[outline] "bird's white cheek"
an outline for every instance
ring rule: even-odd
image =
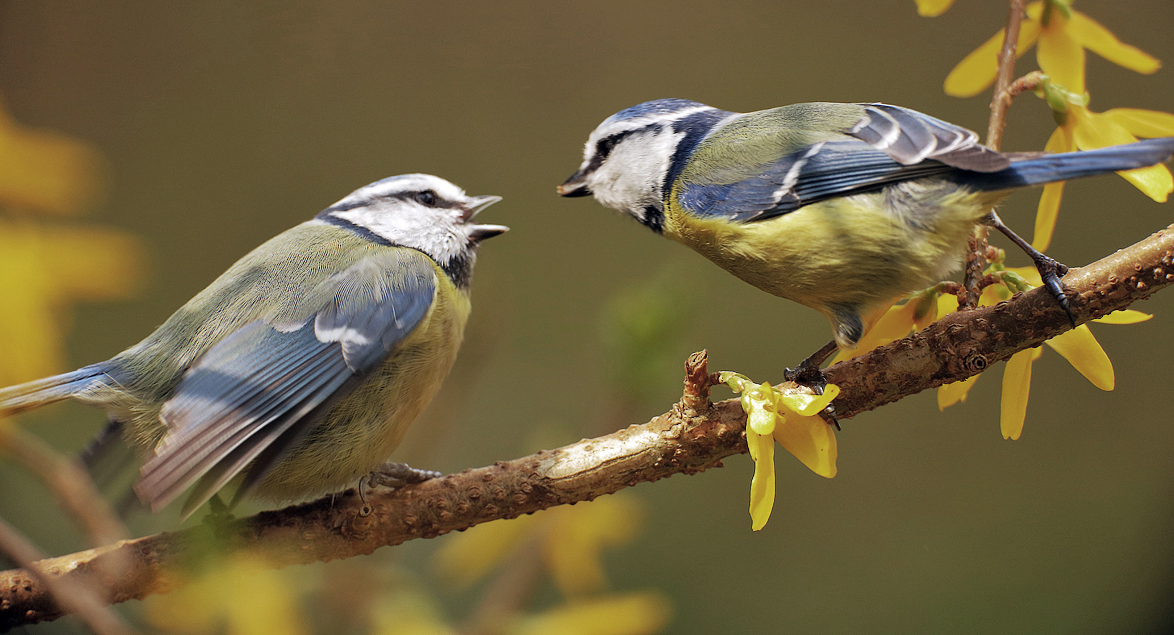
[[[678,141],[682,135],[668,132],[661,133],[640,139],[632,140],[617,147],[607,161],[595,174],[589,186],[599,202],[608,207],[640,216],[645,207],[659,205],[662,186]]]

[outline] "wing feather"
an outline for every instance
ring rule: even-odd
[[[750,222],[772,218],[820,201],[874,191],[898,182],[936,176],[946,176],[964,171],[991,172],[1004,169],[1010,165],[1009,157],[981,146],[973,132],[912,110],[883,104],[865,104],[863,118],[839,139],[813,143],[762,165],[758,171],[733,183],[685,183],[677,194],[678,203],[689,213],[700,216],[724,217],[737,222]]]
[[[294,447],[335,402],[353,390],[362,376],[380,364],[425,318],[435,298],[437,275],[430,259],[415,250],[397,249],[366,258],[328,279],[306,297],[328,299],[301,324],[255,320],[233,333],[211,348],[187,371],[161,413],[169,431],[145,465],[135,491],[156,510],[169,503],[195,483],[195,487],[184,508],[185,514],[199,506],[242,471],[247,471],[246,486],[256,485],[282,456]]]

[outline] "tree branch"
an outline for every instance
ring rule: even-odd
[[[174,572],[197,551],[193,546],[214,538],[224,551],[255,550],[278,566],[346,558],[418,538],[430,538],[492,520],[515,517],[561,504],[571,504],[679,473],[689,474],[720,465],[722,458],[747,451],[744,436],[744,416],[737,399],[710,404],[704,352],[689,358],[684,398],[665,413],[644,424],[549,451],[451,475],[398,490],[377,490],[367,494],[371,510],[366,514],[354,491],[221,524],[159,534],[39,562],[43,573],[109,589],[106,601],[119,602],[167,591],[180,582]],[[842,388],[835,409],[842,420],[924,390],[980,373],[992,364],[1071,328],[1067,317],[1042,287],[997,305],[952,314],[919,333],[828,369],[829,380]],[[1174,230],[1173,226],[1085,268],[1072,270],[1063,280],[1078,324],[1122,308],[1174,283]],[[54,604],[44,584],[21,569],[0,573],[0,629],[57,618],[63,610]],[[119,555],[124,558],[120,575],[111,576],[103,563]]]

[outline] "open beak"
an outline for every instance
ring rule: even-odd
[[[470,197],[469,202],[462,217],[465,222],[472,220],[482,211],[493,204],[502,200],[502,197],[493,195],[480,196]]]
[[[562,184],[558,186],[556,190],[559,195],[565,197],[578,197],[587,196],[592,194],[586,183],[586,175],[581,171],[577,171]]]
[[[467,223],[477,216],[483,210],[493,204],[502,200],[501,196],[486,195],[484,196],[471,197],[468,209],[463,216],[463,220]],[[467,227],[469,238],[476,243],[485,239],[505,233],[510,228],[500,225],[478,225],[474,224]]]

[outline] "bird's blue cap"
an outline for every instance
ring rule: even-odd
[[[609,118],[612,122],[629,120],[652,115],[666,114],[706,106],[698,102],[684,99],[667,98],[649,101],[627,108],[616,113]]]

